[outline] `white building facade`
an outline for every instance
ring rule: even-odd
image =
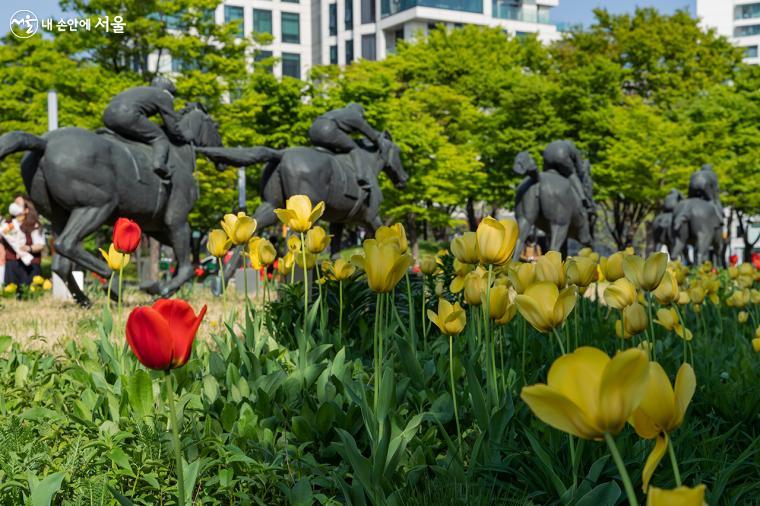
[[[752,64],[760,64],[760,0],[697,0],[697,15],[700,19],[703,27],[708,28],[715,28],[717,32],[733,41],[735,45],[744,49],[745,53],[745,62]]]
[[[312,66],[323,64],[347,64],[359,59],[378,60],[395,51],[398,40],[410,40],[419,34],[425,34],[439,25],[454,28],[468,24],[499,27],[512,36],[537,34],[540,39],[547,42],[560,37],[557,28],[550,20],[550,10],[559,4],[559,0],[224,0],[215,11],[215,18],[218,23],[242,20],[240,36],[249,36],[253,33],[267,33],[272,34],[273,42],[258,49],[258,58],[273,56],[279,61],[272,70],[276,76],[289,76],[304,79]]]

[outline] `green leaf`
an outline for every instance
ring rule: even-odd
[[[108,488],[111,493],[121,506],[134,506],[134,503],[128,498],[124,496],[124,495],[111,485],[109,483]],[[158,483],[156,487],[158,489]]]
[[[575,506],[614,506],[621,494],[621,490],[617,483],[613,481],[598,485],[579,499]]]
[[[220,420],[225,431],[230,432],[238,418],[238,410],[235,404],[231,403],[225,403],[221,413]]]
[[[9,349],[12,343],[12,339],[11,336],[6,335],[2,335],[1,337],[0,335],[0,354],[4,353],[7,349]]]
[[[108,454],[111,461],[120,467],[126,470],[131,474],[134,474],[131,467],[129,458],[126,454],[122,449],[117,447],[112,449]]]
[[[310,506],[314,504],[314,500],[310,482],[308,478],[303,478],[296,483],[289,492],[289,499],[292,506]]]
[[[558,495],[561,496],[566,493],[567,489],[559,477],[554,470],[551,464],[551,459],[548,453],[542,448],[540,444],[530,432],[526,429],[525,433],[533,450],[534,453],[538,458],[542,468],[545,474],[554,487]]]
[[[193,491],[195,487],[201,460],[197,459],[189,465],[183,458],[183,466],[184,486],[186,501],[187,504],[192,504]]]
[[[217,379],[212,375],[208,374],[203,377],[203,391],[206,398],[211,405],[218,399],[219,395],[219,385]]]
[[[39,482],[36,477],[30,473],[29,478],[29,484],[31,493],[30,498],[31,506],[49,506],[54,496],[59,490],[65,476],[65,472],[58,472],[47,476]]]
[[[29,367],[25,364],[20,364],[16,369],[14,374],[15,384],[16,388],[22,388],[26,385],[29,372]]]
[[[153,385],[150,374],[139,368],[130,378],[127,387],[128,398],[131,407],[139,417],[145,417],[153,414],[154,408]]]

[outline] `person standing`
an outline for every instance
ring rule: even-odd
[[[8,238],[9,234],[4,234],[1,241],[5,251],[5,271],[4,280],[6,285],[12,283],[16,284],[18,288],[17,296],[21,296],[24,287],[30,286],[34,277],[41,275],[41,258],[45,243],[40,224],[38,214],[32,202],[19,195],[9,207],[11,218],[4,223],[4,228],[11,233],[16,231],[21,240],[9,242]]]

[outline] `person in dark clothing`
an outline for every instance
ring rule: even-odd
[[[152,81],[150,86],[141,86],[128,89],[112,98],[105,110],[103,116],[103,121],[106,127],[123,136],[133,140],[150,144],[153,149],[153,170],[161,177],[165,179],[171,178],[167,162],[170,145],[170,141],[163,129],[148,118],[159,114],[163,120],[166,130],[173,139],[180,141],[185,140],[178,126],[179,118],[174,109],[173,101],[176,90],[173,84],[169,79],[159,76]]]
[[[32,202],[19,196],[11,207],[13,208],[11,214],[15,216],[5,222],[4,226],[19,229],[25,236],[24,244],[17,248],[10,244],[4,237],[0,238],[5,251],[6,266],[5,271],[5,284],[17,284],[17,296],[22,296],[23,288],[31,285],[34,277],[41,275],[41,258],[45,243],[42,233],[37,212]]]
[[[700,198],[713,203],[715,207],[717,215],[722,222],[724,220],[722,204],[720,200],[718,179],[711,164],[704,164],[700,170],[691,174],[690,179],[688,193],[688,198]]]

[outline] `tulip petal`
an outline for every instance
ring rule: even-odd
[[[549,332],[552,328],[541,308],[536,300],[524,294],[517,295],[515,300],[518,310],[524,319],[540,332]]]
[[[648,378],[644,396],[639,405],[638,410],[643,412],[659,430],[671,430],[670,426],[675,414],[675,395],[669,379],[666,373],[660,364],[652,361],[649,365]]]
[[[623,258],[622,263],[622,267],[626,278],[637,288],[642,288],[642,274],[644,267],[644,260],[640,257],[636,255],[628,255]]]
[[[573,352],[557,358],[550,368],[547,379],[548,386],[563,394],[591,417],[597,412],[599,399],[599,387],[605,368],[610,361],[610,357],[600,350],[592,347],[581,347]]]
[[[675,382],[675,387],[676,417],[673,422],[677,428],[682,422],[686,411],[695,392],[696,386],[696,378],[693,368],[688,363],[684,363],[679,369]]]
[[[288,209],[275,209],[274,212],[281,223],[287,226],[290,226],[290,222],[296,218],[295,214],[292,210]]]
[[[583,412],[577,405],[559,392],[546,385],[539,384],[522,388],[521,397],[537,417],[546,424],[564,432],[586,439],[599,439],[604,435]]]
[[[159,312],[150,307],[138,307],[131,312],[128,318],[126,326],[126,339],[133,352],[141,363],[150,369],[165,370],[171,367],[173,348],[173,341],[168,322]]]
[[[642,473],[642,491],[647,492],[650,480],[657,466],[664,456],[669,443],[669,439],[667,433],[662,432],[657,438],[654,446],[646,461]]]
[[[325,205],[324,201],[320,201],[313,209],[309,216],[309,220],[312,224],[316,222],[323,214],[325,209]]]
[[[659,426],[640,408],[636,409],[629,420],[629,422],[639,436],[644,439],[652,439],[658,436],[663,429]]]
[[[621,431],[626,421],[641,401],[644,394],[648,378],[649,362],[646,353],[639,349],[629,349],[616,355],[606,367],[601,381],[599,393],[599,407],[597,423],[606,431],[614,435]]]
[[[163,316],[167,322],[172,336],[173,344],[172,367],[179,367],[185,364],[189,358],[195,336],[207,309],[205,304],[197,317],[191,306],[186,302],[180,299],[161,299],[153,304],[152,308]]]
[[[658,252],[649,256],[644,263],[643,270],[641,276],[644,289],[650,291],[656,288],[662,280],[664,274],[666,270],[668,262],[668,256],[662,252]]]

